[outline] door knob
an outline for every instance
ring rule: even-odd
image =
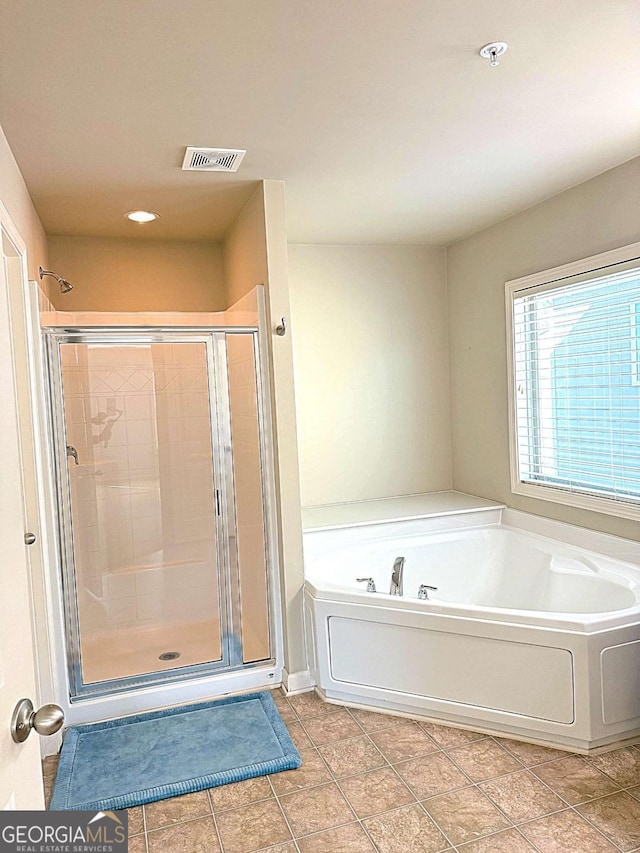
[[[17,704],[12,715],[11,726],[11,734],[14,741],[19,744],[27,739],[32,729],[44,736],[52,735],[59,731],[64,721],[64,711],[56,704],[45,704],[38,711],[34,710],[32,702],[28,699],[22,699]]]
[[[31,532],[28,532],[24,534],[24,541],[26,545],[31,545],[35,543],[36,541],[36,535]]]

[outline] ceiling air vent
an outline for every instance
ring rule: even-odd
[[[236,172],[247,150],[237,149],[222,149],[187,147],[181,170],[192,170]]]

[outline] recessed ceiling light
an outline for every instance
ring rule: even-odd
[[[139,210],[131,211],[123,215],[128,219],[137,223],[145,223],[153,221],[159,218],[158,214],[149,211]]]

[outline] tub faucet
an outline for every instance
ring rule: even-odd
[[[391,577],[390,594],[391,595],[403,596],[403,573],[405,561],[405,557],[397,557],[394,563]]]

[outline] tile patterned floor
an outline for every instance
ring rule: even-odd
[[[129,809],[130,853],[322,853],[539,853],[640,853],[640,747],[631,746],[588,759],[559,751],[424,722],[326,704],[313,693],[287,698],[277,691],[273,696],[303,759],[302,768]],[[55,774],[56,758],[44,761],[45,788],[49,797]]]

